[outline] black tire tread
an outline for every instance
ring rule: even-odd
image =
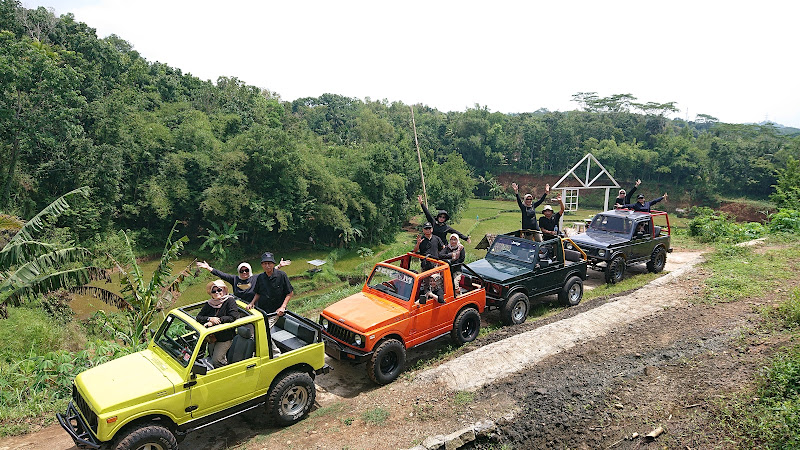
[[[472,307],[468,307],[459,312],[454,321],[454,325],[451,331],[451,340],[457,345],[461,345],[473,341],[479,333],[480,329],[480,317],[478,311]],[[465,340],[462,337],[461,331],[463,324],[470,318],[477,321],[477,326],[475,331],[472,336]]]
[[[160,425],[156,425],[151,423],[146,423],[133,428],[118,440],[113,447],[114,450],[125,450],[134,449],[151,439],[159,440],[166,450],[178,450],[178,444],[174,434],[166,428]]]
[[[394,381],[405,368],[405,357],[406,357],[404,344],[396,339],[387,339],[379,344],[375,349],[373,355],[367,363],[367,373],[371,380],[377,384],[384,385]],[[376,373],[379,367],[379,359],[384,351],[391,347],[397,347],[396,349],[398,353],[398,367],[396,371],[397,373],[387,378],[379,377]]]
[[[301,420],[309,413],[315,402],[316,391],[313,379],[307,372],[293,371],[283,374],[277,382],[271,388],[268,395],[267,411],[270,418],[273,422],[282,426],[287,426],[295,423]],[[307,404],[300,415],[292,418],[283,417],[280,413],[280,401],[284,391],[295,384],[305,384],[308,391],[308,400]]]

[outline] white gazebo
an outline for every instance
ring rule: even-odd
[[[610,188],[618,189],[620,186],[613,177],[595,157],[589,152],[577,163],[560,179],[550,189],[559,189],[567,211],[577,211],[580,190],[585,189],[605,189],[605,210],[608,210],[609,202]],[[570,175],[578,181],[579,186],[561,186]],[[577,169],[581,171],[580,176],[576,173]],[[585,163],[585,171],[582,169]]]

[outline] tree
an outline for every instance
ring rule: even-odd
[[[91,255],[88,249],[77,246],[72,246],[60,248],[52,244],[36,240],[34,236],[71,207],[67,200],[77,195],[88,196],[88,189],[84,187],[67,193],[57,199],[18,229],[14,235],[0,251],[0,317],[7,318],[7,305],[19,305],[24,298],[61,289],[69,289],[84,285],[90,281],[98,279],[107,279],[108,275],[103,269],[83,264]],[[13,221],[5,220],[6,224],[13,225]]]
[[[777,170],[777,183],[773,186],[775,190],[770,196],[770,200],[776,204],[779,209],[791,209],[800,210],[800,161],[793,158],[789,158],[786,164],[786,168]]]

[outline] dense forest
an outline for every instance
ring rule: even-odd
[[[0,1],[0,213],[27,218],[61,194],[81,186],[90,187],[90,197],[65,218],[77,241],[91,241],[117,229],[132,230],[140,246],[160,245],[176,220],[182,222],[187,234],[197,236],[214,227],[237,225],[245,243],[259,247],[313,240],[326,245],[373,244],[390,240],[410,215],[419,212],[415,200],[422,189],[409,104],[327,94],[288,102],[275,93],[230,76],[206,82],[165,64],[144,60],[127,41],[113,35],[99,40],[94,30],[69,14],[56,17],[46,9],[27,10],[16,0]],[[637,180],[672,186],[670,196],[707,200],[722,195],[765,199],[772,193],[777,170],[800,156],[800,138],[773,125],[724,124],[704,113],[689,122],[665,117],[676,109],[674,103],[640,103],[629,93],[602,98],[591,92],[575,94],[576,111],[502,114],[479,105],[460,112],[444,112],[422,105],[413,105],[430,205],[457,214],[472,195],[499,197],[508,193],[495,179],[500,173],[515,172],[536,175],[560,175],[590,151],[621,181]]]

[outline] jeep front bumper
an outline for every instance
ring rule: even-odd
[[[371,358],[373,352],[365,352],[354,349],[342,344],[323,334],[323,338],[325,345],[325,353],[332,358],[341,361],[346,361],[354,363],[358,363],[365,362]]]
[[[88,425],[75,407],[71,400],[65,414],[57,413],[56,418],[61,426],[70,436],[73,440],[76,446],[80,448],[100,449],[101,444],[92,433]]]

